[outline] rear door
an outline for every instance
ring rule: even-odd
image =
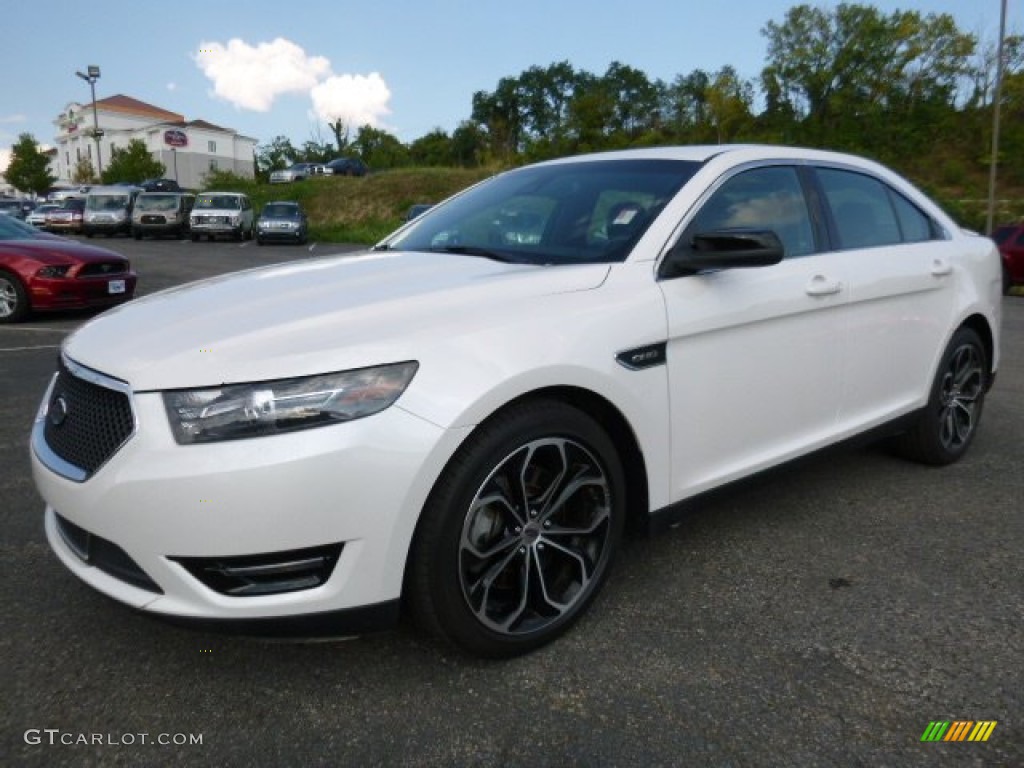
[[[837,168],[817,168],[816,172],[835,250],[831,258],[841,264],[849,282],[849,330],[844,364],[841,426],[847,431],[870,427],[924,403],[951,321],[954,303],[955,274],[953,242],[944,238],[941,229],[908,199],[885,182],[863,172]]]

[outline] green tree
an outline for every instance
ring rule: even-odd
[[[96,177],[95,170],[89,158],[84,155],[78,159],[72,172],[72,181],[77,184],[91,184],[96,182]]]
[[[328,126],[333,133],[339,154],[344,154],[349,147],[350,139],[350,127],[339,117],[333,122],[328,122]]]
[[[437,128],[424,136],[412,142],[409,146],[409,153],[412,164],[420,166],[449,166],[454,164],[451,139],[446,132],[439,128]]]
[[[959,85],[967,81],[976,41],[973,36],[959,32],[951,15],[896,11],[888,15],[871,6],[843,3],[831,9],[801,5],[790,9],[782,23],[769,22],[762,31],[768,41],[768,62],[762,73],[762,84],[771,118],[791,116],[801,125],[798,139],[808,143],[824,144],[896,158],[904,156],[916,146],[933,141],[936,129],[956,112]]]
[[[49,173],[49,160],[30,133],[22,133],[12,147],[10,163],[4,174],[8,182],[23,193],[33,193],[43,196],[56,179]]]
[[[165,165],[154,159],[147,148],[145,142],[140,139],[132,139],[126,148],[115,148],[112,153],[111,159],[103,171],[102,180],[104,184],[120,182],[138,183],[146,179],[165,176],[166,170]]]
[[[451,151],[453,162],[463,167],[477,167],[482,163],[486,148],[486,138],[479,126],[471,120],[464,120],[453,132],[451,138]]]
[[[409,149],[394,136],[387,132],[365,124],[358,130],[356,138],[351,145],[368,167],[376,169],[390,169],[409,165]]]
[[[715,129],[717,143],[724,143],[734,141],[740,133],[751,126],[753,122],[753,116],[751,108],[753,100],[753,84],[741,79],[733,68],[727,65],[717,72],[706,88],[706,99],[707,113]]]
[[[271,171],[285,168],[298,160],[299,153],[292,144],[289,138],[279,134],[268,144],[259,146],[256,153],[257,161],[261,174],[266,175]]]

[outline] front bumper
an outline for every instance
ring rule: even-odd
[[[138,276],[133,272],[100,277],[91,277],[56,279],[50,279],[35,277],[28,286],[33,310],[84,309],[112,306],[131,299],[134,295]],[[111,293],[110,286],[113,281],[124,281],[124,291]]]
[[[307,617],[298,625],[338,612],[391,604],[400,597],[407,552],[420,510],[438,474],[463,436],[460,430],[444,430],[394,406],[366,419],[288,434],[202,445],[181,446],[174,442],[159,393],[133,395],[137,431],[92,477],[80,483],[56,473],[39,458],[46,453],[39,419],[33,434],[32,467],[35,483],[46,503],[46,530],[50,545],[66,567],[95,589],[134,608],[191,622],[292,623],[296,617]],[[193,575],[183,560],[244,558],[249,563],[284,552],[338,544],[341,548],[328,580],[317,586],[272,594],[231,595],[217,590]],[[118,548],[156,586],[156,591],[87,561],[60,531],[59,517]]]
[[[83,221],[82,228],[83,233],[87,235],[98,234],[105,234],[110,235],[128,232],[130,228],[130,222],[125,219],[114,221]]]
[[[302,229],[270,227],[259,227],[257,230],[257,237],[266,241],[298,242],[305,238],[306,234]]]

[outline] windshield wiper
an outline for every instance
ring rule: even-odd
[[[506,253],[502,253],[478,246],[464,245],[447,245],[449,246],[434,247],[430,248],[430,251],[483,257],[504,263],[512,263],[521,264],[534,263],[533,261],[519,257]]]

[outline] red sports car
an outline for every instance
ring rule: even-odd
[[[0,217],[0,324],[23,320],[31,311],[104,307],[121,303],[133,297],[137,280],[127,258],[113,251],[41,232],[10,217]]]
[[[1024,284],[1024,222],[1000,227],[994,232],[993,237],[999,249],[1003,264],[1003,291],[1007,294],[1012,286]]]

